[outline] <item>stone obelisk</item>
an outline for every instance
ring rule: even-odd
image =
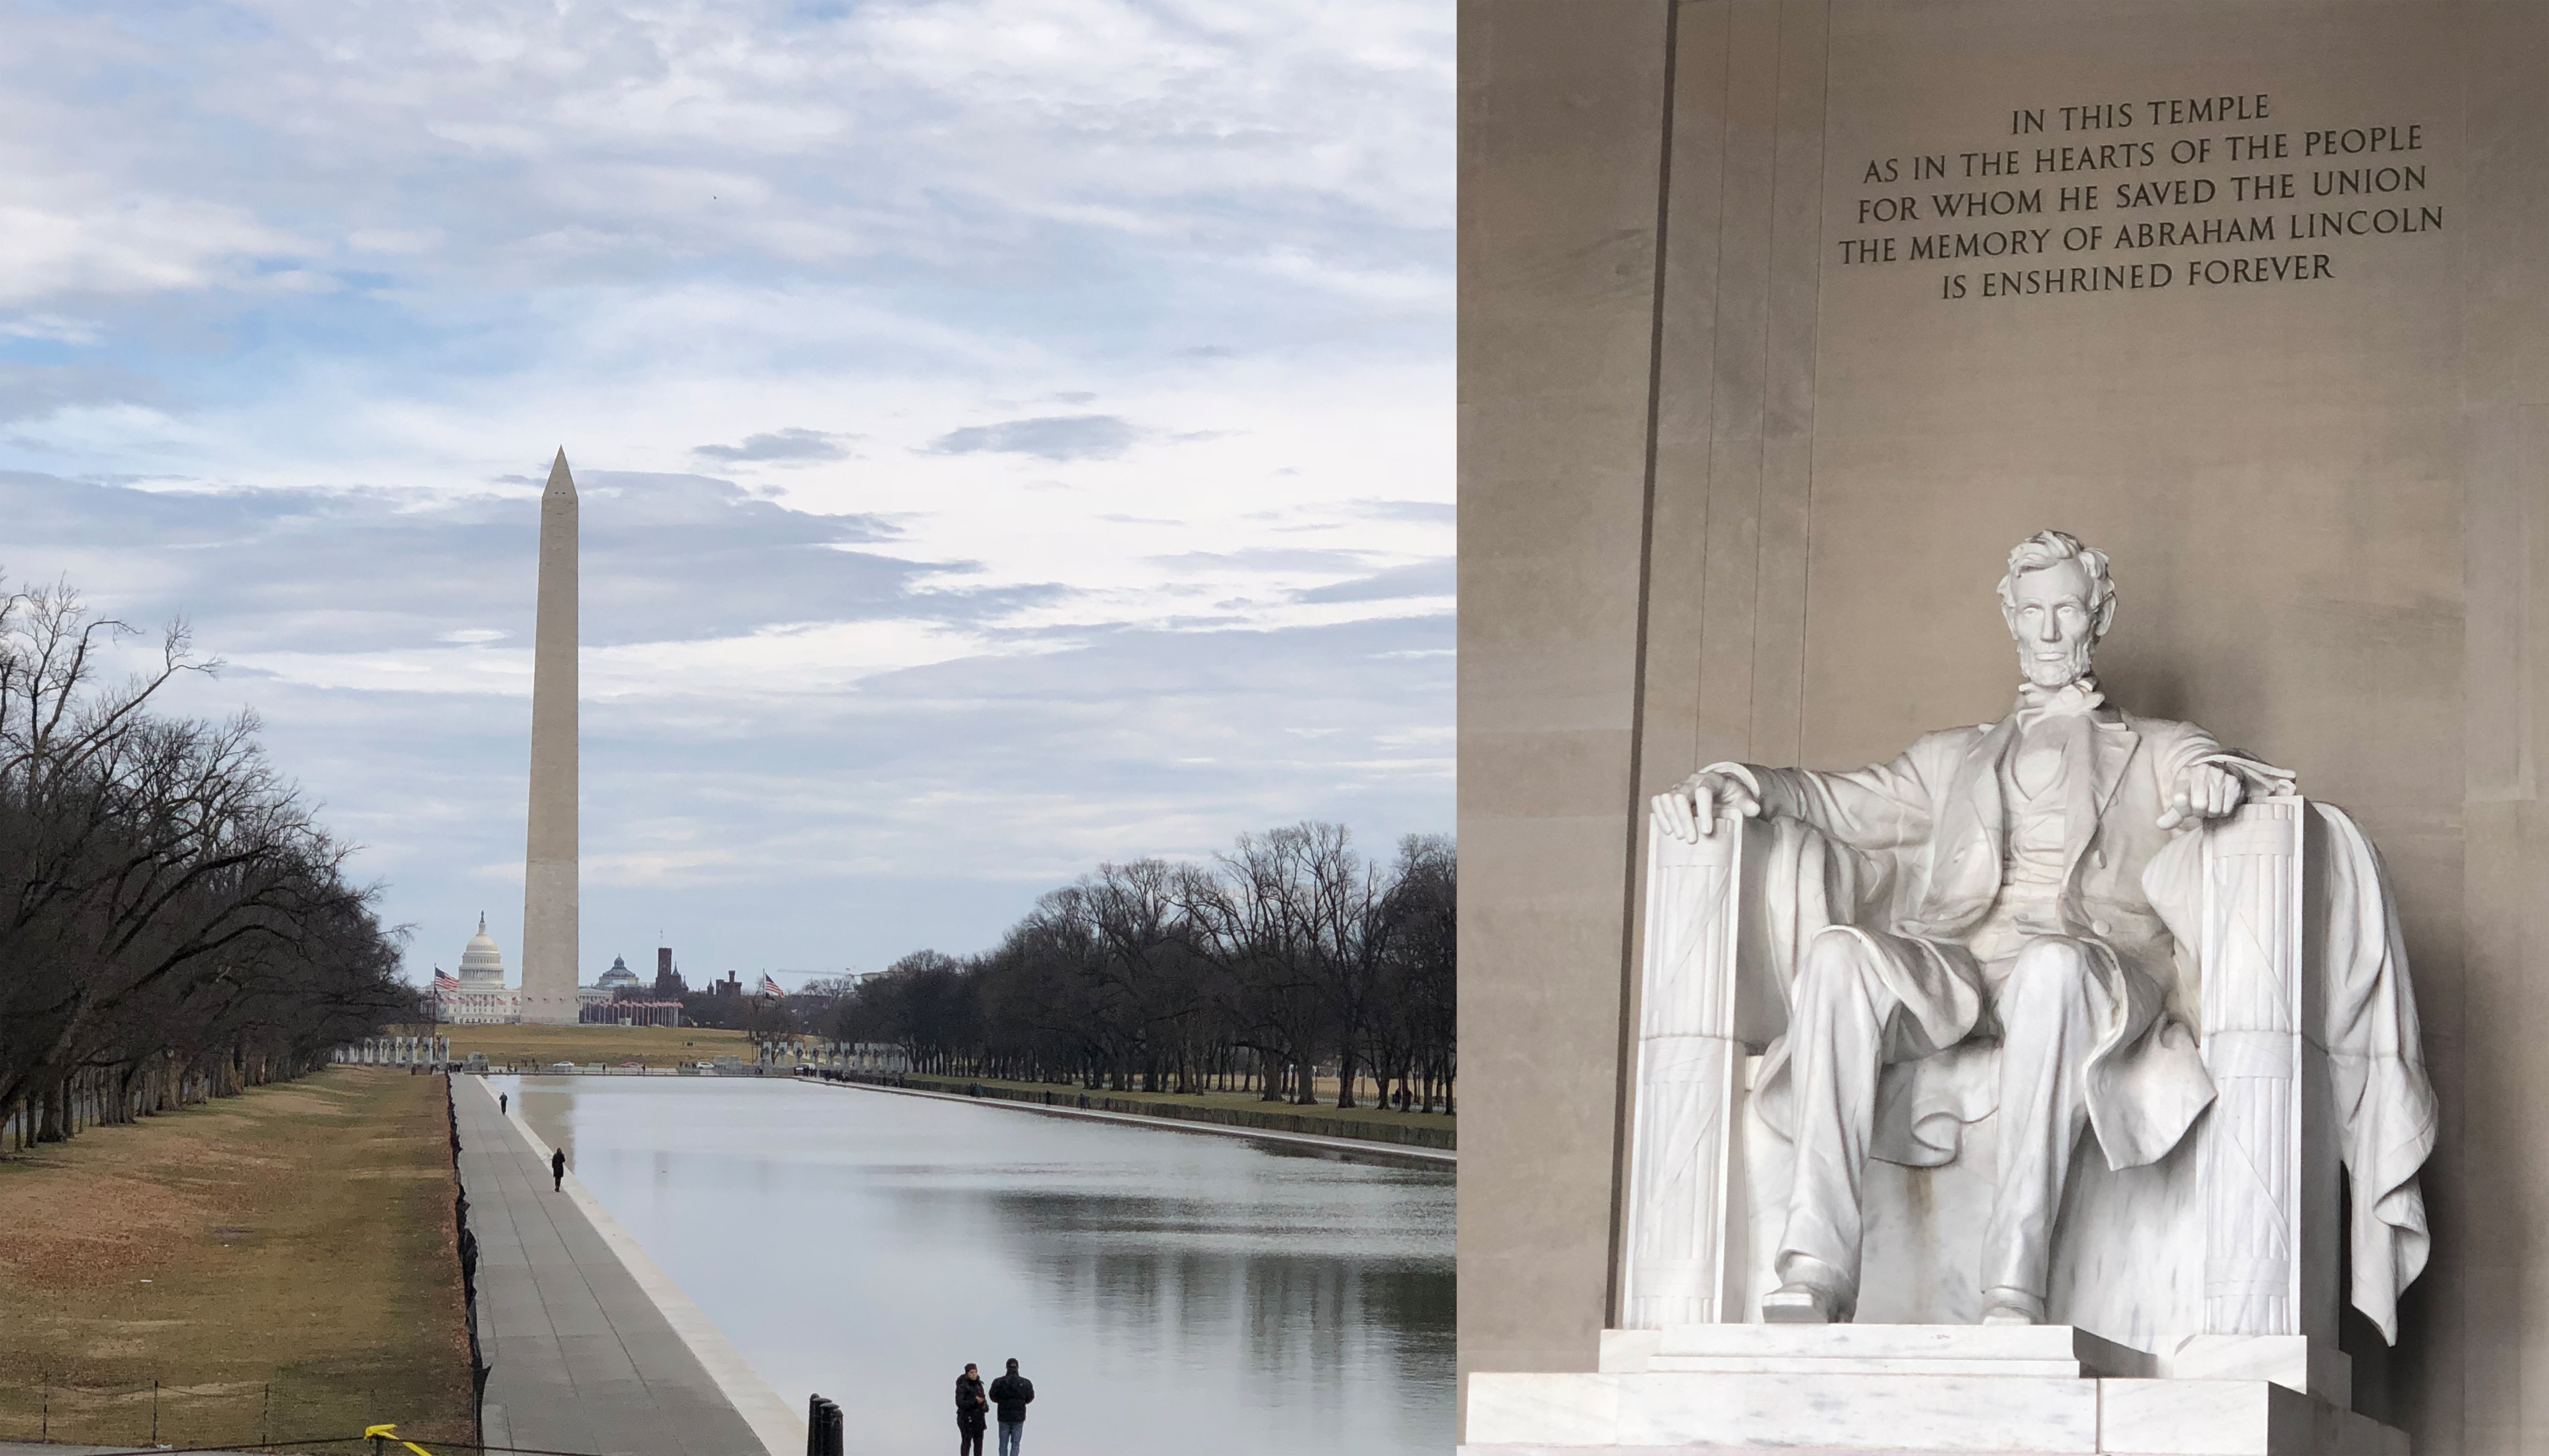
[[[539,540],[520,1014],[526,1024],[573,1024],[579,1019],[577,970],[580,945],[578,682],[579,502],[563,450],[559,449],[542,496]]]

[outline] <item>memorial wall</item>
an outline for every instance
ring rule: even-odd
[[[2012,542],[2055,526],[2107,552],[2119,602],[2097,681],[2134,714],[2195,721],[2350,812],[2387,861],[2403,921],[2441,1129],[2423,1180],[2433,1259],[2403,1298],[2397,1346],[2349,1313],[2354,1410],[2406,1429],[2423,1453],[2549,1449],[2549,826],[2537,808],[2549,602],[2549,6],[2529,4],[1896,0],[1464,0],[1461,13],[1461,835],[1464,861],[1460,1358],[1463,1372],[1590,1370],[1620,1309],[1647,800],[1715,761],[1846,769],[1892,757],[1925,731],[2007,714],[2017,682],[1992,591]]]

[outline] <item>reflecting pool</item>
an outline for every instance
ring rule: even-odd
[[[969,1360],[991,1379],[1014,1356],[1037,1387],[1025,1447],[1037,1456],[1140,1456],[1144,1453],[1445,1453],[1453,1447],[1455,1197],[1451,1169],[1353,1161],[1262,1142],[770,1078],[490,1077],[548,1141],[565,1148],[584,1183],[798,1410],[817,1391],[843,1407],[851,1453],[923,1453],[954,1448],[952,1383]]]

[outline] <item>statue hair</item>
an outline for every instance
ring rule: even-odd
[[[2068,532],[2049,529],[2038,532],[2018,544],[2010,553],[2008,571],[1999,584],[1998,593],[2006,613],[2015,609],[2015,580],[2024,573],[2044,569],[2065,561],[2078,561],[2090,578],[2096,636],[2104,636],[2113,620],[2116,596],[2105,552],[2086,546]]]

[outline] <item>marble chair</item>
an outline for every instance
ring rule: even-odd
[[[2216,1099],[2170,1154],[2147,1166],[2111,1170],[2092,1133],[2080,1141],[2055,1235],[2046,1322],[2084,1333],[2102,1375],[2263,1380],[2346,1410],[2350,1365],[2336,1347],[2338,1312],[2348,1298],[2394,1338],[2397,1295],[2422,1265],[2426,1236],[2415,1177],[2433,1137],[2393,899],[2372,847],[2343,813],[2284,792],[2185,835],[2154,861],[2143,882],[2180,947],[2174,1010],[2198,1040]],[[1651,828],[1619,1328],[1605,1335],[1604,1370],[1714,1368],[1675,1363],[1672,1350],[1734,1348],[1694,1326],[1757,1323],[1788,1188],[1789,1145],[1748,1093],[1783,1031],[1797,952],[1826,924],[1881,922],[1904,867],[1832,845],[1796,820],[1729,820],[1693,845]],[[1996,1116],[1956,1114],[1951,1096],[1906,1114],[1959,1122],[1918,1141],[1936,1152],[1871,1164],[1861,1196],[1866,1236],[1855,1325],[1972,1325],[1978,1315],[1980,1235],[1990,1207]],[[1932,1061],[1889,1067],[1886,1097],[1922,1097],[1912,1081],[1989,1083],[1990,1044],[1975,1042]],[[1779,1336],[1864,1344],[1873,1334]],[[2351,1220],[2351,1259],[2340,1261],[2340,1220]]]

